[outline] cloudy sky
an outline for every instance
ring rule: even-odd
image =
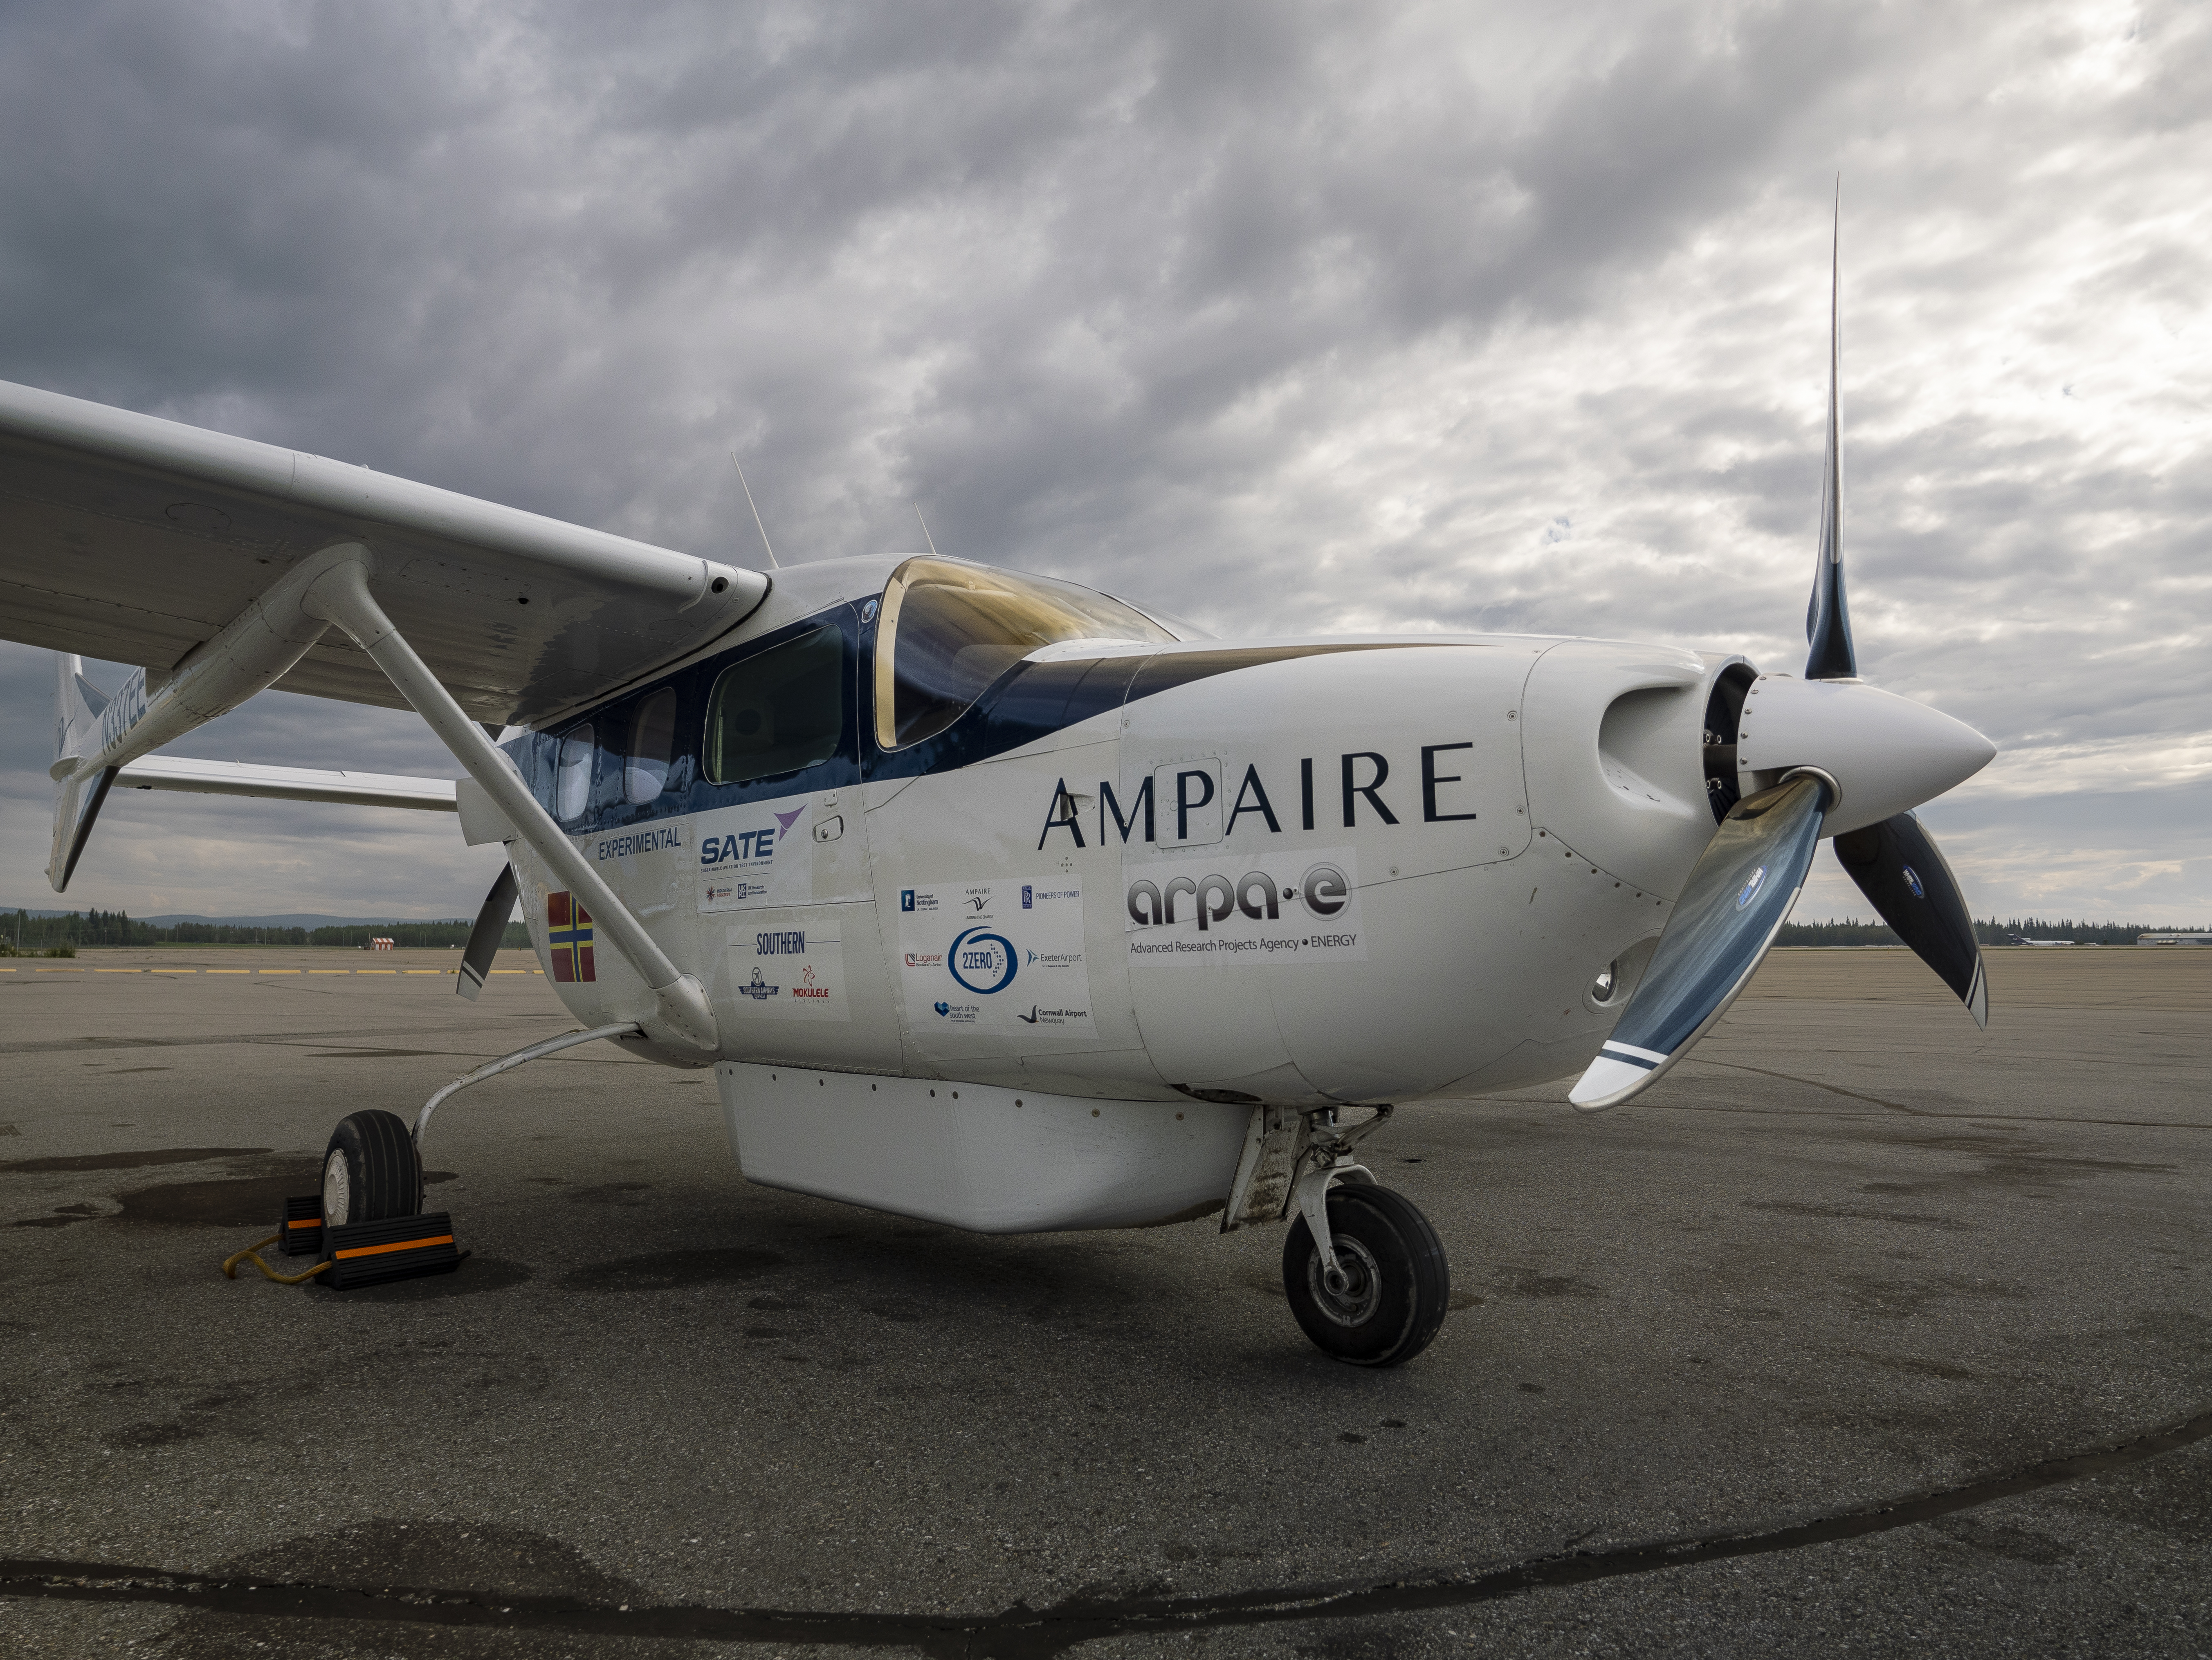
[[[0,10],[0,377],[311,451],[708,555],[760,562],[727,455],[737,448],[785,560],[910,548],[916,500],[945,552],[1076,578],[1238,632],[1498,628],[1657,639],[1801,667],[1822,433],[1831,191],[1843,182],[1849,561],[1862,669],[1988,731],[2002,757],[1928,812],[1978,911],[2203,924],[2212,908],[2212,18],[2204,4],[1267,4],[131,5],[16,0]],[[498,862],[428,816],[134,795],[111,804],[67,900],[135,912],[470,913]],[[177,748],[219,758],[453,774],[413,718],[270,694]],[[46,905],[49,670],[44,653],[0,645],[0,901]],[[1825,855],[1800,917],[1866,913]]]

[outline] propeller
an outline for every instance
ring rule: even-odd
[[[483,989],[515,905],[520,888],[511,863],[504,866],[489,892],[473,926],[457,978],[457,992],[466,1000],[476,1001]]]
[[[1833,838],[1838,859],[1884,920],[1959,996],[1978,1026],[1987,1026],[1987,985],[1979,948],[1957,878],[1912,809],[1978,772],[1996,752],[1982,734],[1923,706],[1865,685],[1859,676],[1845,599],[1842,536],[1839,252],[1832,259],[1831,374],[1818,556],[1807,622],[1809,652],[1803,678],[1761,675],[1746,697],[1735,747],[1739,783],[1746,786],[1689,876],[1651,960],[1608,1039],[1569,1095],[1577,1108],[1594,1112],[1628,1100],[1680,1061],[1724,1014],[1760,964],[1800,893],[1820,839]]]

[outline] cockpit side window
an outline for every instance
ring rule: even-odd
[[[915,557],[894,571],[884,594],[874,658],[875,727],[878,747],[889,752],[920,742],[953,724],[1006,669],[1044,645],[1079,639],[1170,643],[1176,636],[1127,605],[1076,585],[930,557]]]
[[[826,625],[732,664],[718,676],[709,699],[704,740],[704,775],[714,784],[739,784],[796,772],[835,756],[844,735],[847,677],[844,633],[835,625]]]
[[[674,756],[678,700],[674,688],[665,688],[640,701],[634,712],[623,764],[623,799],[630,804],[641,805],[654,802],[665,786]]]
[[[566,823],[580,818],[591,804],[593,760],[596,748],[593,725],[587,722],[571,730],[560,741],[556,779],[555,817]]]

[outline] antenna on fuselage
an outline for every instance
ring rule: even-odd
[[[933,557],[939,556],[926,522],[922,516],[919,504],[913,504],[918,519],[924,531],[926,541]]]
[[[757,506],[752,499],[734,448],[731,452],[733,466],[736,470],[749,506],[752,512],[772,569],[780,570],[780,565],[774,554]]]

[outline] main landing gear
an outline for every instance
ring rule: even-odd
[[[414,1138],[404,1121],[387,1110],[364,1110],[342,1118],[328,1142],[323,1165],[322,1219],[325,1228],[416,1215],[422,1213],[423,1189],[422,1164]]]

